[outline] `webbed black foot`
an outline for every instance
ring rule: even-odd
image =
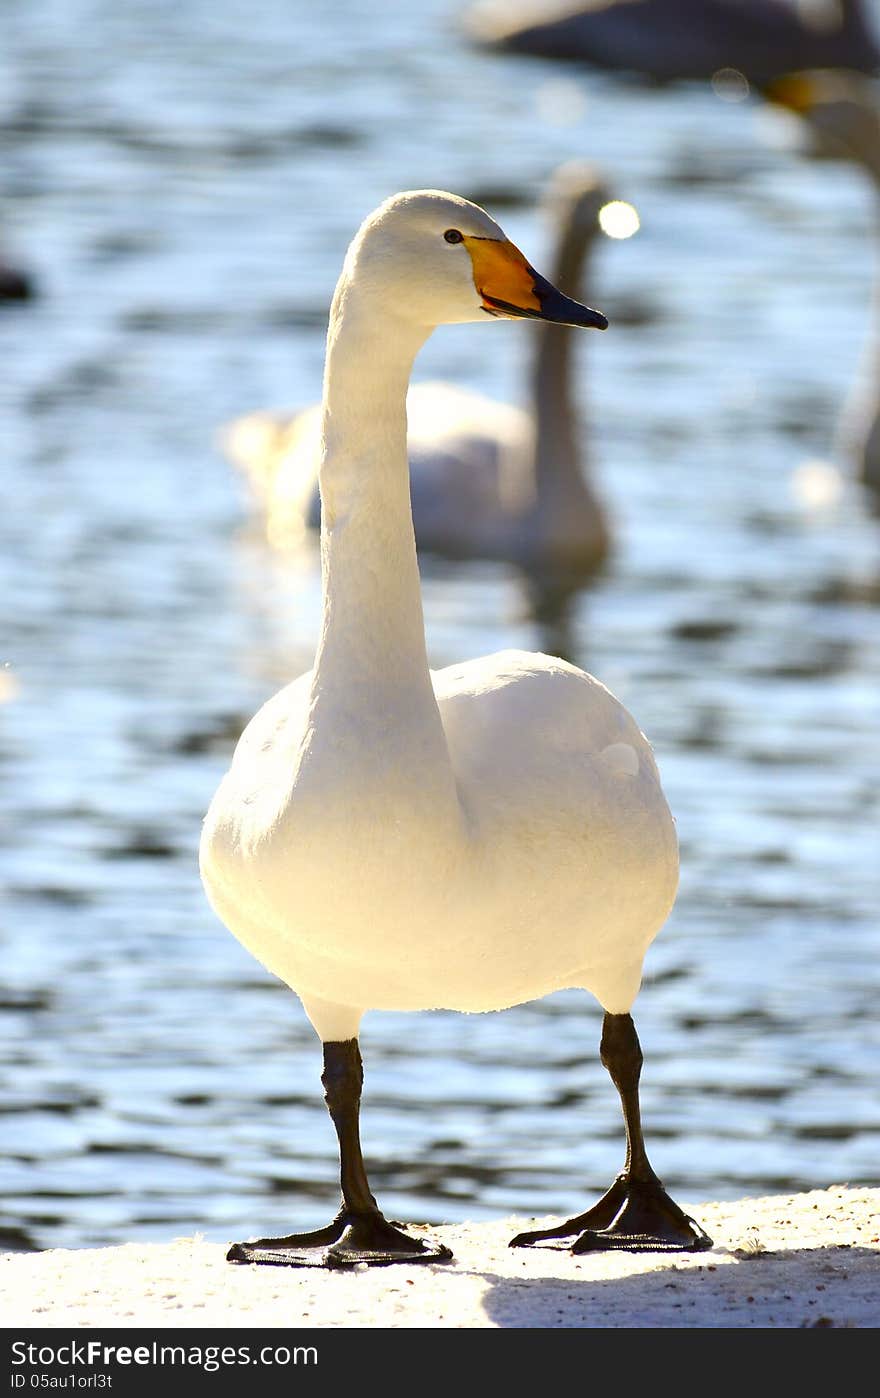
[[[390,1223],[380,1213],[356,1214],[343,1210],[331,1224],[320,1230],[277,1238],[260,1239],[252,1243],[235,1243],[228,1251],[227,1260],[233,1262],[280,1266],[342,1268],[363,1264],[372,1265],[390,1265],[396,1263],[447,1262],[453,1257],[450,1249],[432,1240],[414,1238]]]
[[[624,1172],[592,1209],[553,1228],[521,1233],[511,1240],[510,1246],[529,1246],[544,1241],[576,1237],[571,1250],[575,1255],[590,1251],[618,1249],[634,1251],[701,1251],[712,1247],[712,1241],[702,1228],[671,1199],[658,1179],[635,1180]]]
[[[630,1014],[604,1014],[600,1056],[620,1094],[626,1132],[627,1147],[625,1167],[607,1192],[592,1209],[553,1228],[523,1232],[510,1241],[511,1247],[528,1246],[541,1242],[576,1237],[571,1251],[576,1254],[597,1250],[624,1249],[634,1251],[702,1251],[712,1247],[712,1241],[702,1228],[671,1199],[648,1161],[641,1125],[638,1087],[642,1064],[642,1053]]]

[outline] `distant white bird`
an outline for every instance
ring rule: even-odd
[[[604,316],[569,299],[538,275],[485,211],[461,198],[435,190],[394,195],[367,218],[349,249],[331,308],[323,395],[321,460],[323,620],[314,669],[275,694],[248,725],[208,811],[201,841],[201,875],[215,912],[260,961],[295,990],[324,1046],[323,1084],[340,1147],[342,1207],[326,1229],[232,1246],[229,1260],[302,1266],[445,1260],[448,1251],[385,1220],[371,1193],[358,1140],[362,1070],[357,1033],[365,1009],[495,1011],[569,986],[589,989],[606,1009],[600,1054],[620,1094],[628,1140],[624,1169],[600,1203],[551,1233],[578,1236],[574,1248],[697,1249],[710,1245],[705,1233],[669,1198],[648,1162],[639,1117],[641,1051],[629,1011],[639,989],[644,953],[668,915],[678,883],[677,841],[650,746],[631,716],[597,680],[559,659],[513,650],[429,672],[409,493],[405,401],[414,357],[437,325],[501,316],[605,328]],[[521,1246],[552,1235],[538,1232],[513,1239]]]
[[[766,96],[798,114],[807,124],[817,142],[816,153],[845,158],[862,166],[880,194],[880,94],[876,84],[855,75],[818,71],[792,74],[768,86]],[[864,362],[842,416],[838,435],[841,453],[855,460],[860,481],[875,495],[880,508],[880,334],[877,323],[880,316],[880,283],[874,285],[874,323]]]
[[[411,386],[407,403],[412,508],[418,550],[451,558],[500,560],[516,564],[530,578],[534,594],[559,598],[587,581],[603,563],[609,550],[610,526],[598,495],[588,477],[582,427],[573,398],[572,333],[537,321],[533,331],[533,361],[526,407],[513,407],[452,383],[430,382]],[[317,485],[322,411],[318,405],[297,414],[255,412],[234,420],[220,438],[229,457],[242,469],[265,516],[268,539],[280,548],[298,543],[307,531],[321,525]],[[579,286],[592,246],[600,235],[602,210],[626,208],[632,221],[612,231],[625,237],[639,225],[631,206],[615,205],[604,181],[591,166],[573,162],[555,171],[544,202],[555,240],[551,274],[555,284],[573,291]]]
[[[868,74],[880,70],[880,52],[860,0],[548,0],[479,0],[465,14],[465,27],[473,39],[481,44],[556,59],[579,60],[596,67],[637,73],[658,81],[708,79],[721,69],[735,69],[759,85],[792,69],[813,67],[844,68]]]

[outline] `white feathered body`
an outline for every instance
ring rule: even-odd
[[[272,697],[247,727],[206,817],[200,867],[208,895],[219,916],[254,956],[304,998],[354,1008],[496,1010],[572,985],[590,989],[611,1012],[627,1012],[639,988],[643,954],[668,915],[677,888],[677,838],[649,744],[628,712],[599,682],[566,662],[546,656],[509,651],[431,673],[448,761],[440,761],[429,724],[408,721],[411,704],[390,702],[367,723],[356,683],[328,727],[315,699],[311,672]]]

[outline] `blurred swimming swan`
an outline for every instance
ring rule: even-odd
[[[667,1195],[648,1162],[639,1119],[640,1046],[629,1011],[639,989],[644,953],[670,912],[678,877],[677,839],[650,747],[630,715],[601,684],[574,666],[548,656],[508,651],[429,672],[409,493],[405,402],[414,357],[437,325],[501,316],[605,328],[604,316],[569,299],[538,275],[487,212],[461,198],[433,190],[394,195],[367,218],[349,248],[331,308],[323,394],[322,515],[323,624],[314,668],[271,698],[246,728],[205,819],[200,856],[205,889],[218,916],[260,961],[295,990],[323,1044],[325,1097],[339,1139],[342,1207],[327,1228],[232,1246],[229,1260],[295,1266],[444,1260],[449,1251],[385,1220],[370,1190],[358,1138],[362,1067],[357,1034],[364,1009],[484,1011],[502,1009],[565,987],[589,988],[605,1008],[600,1055],[620,1094],[627,1136],[625,1167],[601,1202],[550,1233],[578,1237],[574,1250],[612,1246],[640,1249],[700,1249],[710,1241]],[[512,1240],[523,1246],[551,1235],[535,1231]]]
[[[880,94],[875,83],[853,75],[820,71],[792,74],[768,86],[766,96],[793,111],[807,123],[817,141],[816,154],[843,157],[855,162],[866,171],[880,195]],[[852,393],[844,410],[838,432],[839,452],[856,462],[859,479],[876,497],[880,509],[880,341],[877,324],[880,319],[880,283],[874,282],[874,328]]]
[[[871,74],[880,68],[880,53],[860,0],[555,0],[481,0],[465,13],[465,28],[481,44],[557,59],[580,60],[598,67],[635,72],[660,81],[709,79],[719,70],[731,67],[758,84],[796,68],[835,67]]]
[[[600,567],[609,552],[610,530],[605,510],[586,474],[583,435],[572,399],[572,332],[536,322],[534,330],[529,410],[501,403],[466,388],[436,381],[411,386],[407,403],[412,506],[418,550],[455,558],[482,558],[514,562],[534,581],[537,592],[561,592],[580,585]],[[245,472],[256,500],[264,510],[269,541],[282,548],[300,540],[306,530],[320,527],[320,509],[316,478],[320,451],[321,406],[293,415],[254,412],[234,421],[220,436],[227,455]],[[555,235],[551,275],[556,285],[576,289],[600,229],[599,215],[612,199],[604,180],[588,165],[573,162],[555,171],[544,203]]]

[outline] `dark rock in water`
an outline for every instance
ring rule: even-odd
[[[27,274],[0,262],[0,301],[9,300],[23,300],[30,299],[36,294],[33,279]]]

